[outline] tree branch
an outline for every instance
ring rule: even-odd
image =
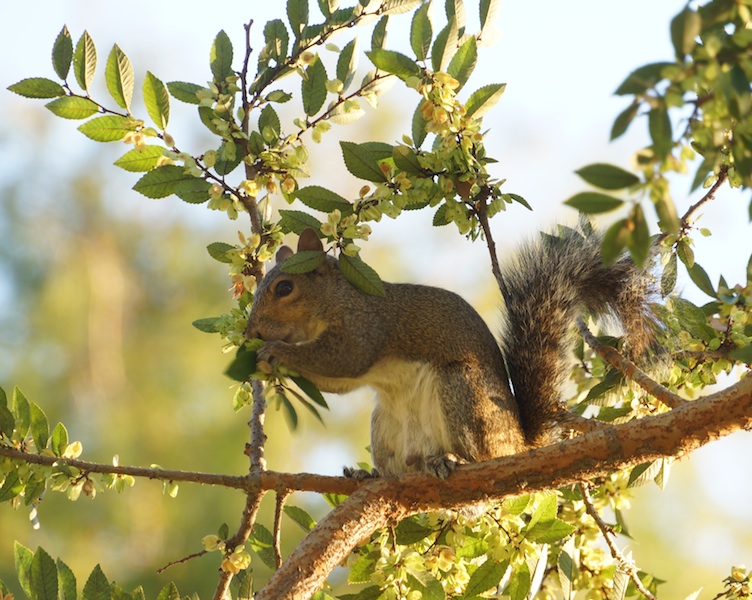
[[[752,428],[752,376],[748,376],[729,388],[693,402],[687,402],[669,412],[618,425],[609,425],[587,434],[561,443],[485,462],[459,466],[445,482],[425,474],[410,474],[398,479],[375,479],[362,486],[318,523],[256,596],[256,600],[306,599],[317,591],[333,568],[342,562],[357,545],[378,529],[411,515],[433,509],[501,499],[518,494],[558,488],[663,457],[687,454],[709,442],[739,430]]]

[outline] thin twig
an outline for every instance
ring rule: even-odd
[[[620,354],[613,348],[600,342],[590,331],[581,316],[576,322],[579,333],[596,354],[613,367],[622,373],[664,404],[672,408],[676,408],[686,403],[684,399],[652,379],[629,360]]]
[[[275,564],[276,568],[280,567],[282,563],[281,548],[281,519],[284,505],[286,500],[290,494],[289,490],[284,489],[277,491],[276,497],[275,512],[273,528],[273,547]]]
[[[180,559],[175,560],[168,563],[164,566],[160,568],[156,572],[157,574],[161,574],[169,568],[176,565],[184,563],[208,553],[206,549],[198,552],[194,553]]]
[[[604,522],[594,505],[590,492],[590,487],[588,483],[580,483],[578,486],[582,495],[583,500],[587,514],[591,516],[600,530],[613,558],[619,563],[619,568],[623,570],[630,578],[641,594],[650,600],[655,600],[655,596],[648,590],[644,586],[638,576],[636,567],[633,561],[627,559],[616,545],[614,538],[615,536],[613,528]]]

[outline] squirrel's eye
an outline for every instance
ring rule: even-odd
[[[285,297],[291,294],[293,290],[293,283],[288,280],[281,280],[275,288],[275,295],[279,298]]]

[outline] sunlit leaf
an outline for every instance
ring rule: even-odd
[[[326,99],[327,93],[326,86],[327,76],[325,68],[318,55],[314,61],[305,69],[301,86],[301,93],[304,111],[306,115],[311,116],[317,113],[323,105]]]
[[[503,94],[507,84],[490,84],[480,88],[471,94],[466,103],[466,117],[480,118],[498,102]]]
[[[54,114],[62,118],[77,120],[85,119],[95,114],[99,111],[99,107],[92,101],[87,98],[70,96],[64,96],[51,101],[45,105]]]
[[[117,115],[104,115],[92,119],[79,126],[78,130],[92,140],[99,142],[107,142],[120,141],[129,133],[136,129],[137,122],[130,117],[124,117]]]
[[[612,190],[624,189],[640,182],[639,177],[628,171],[613,165],[602,163],[596,163],[581,168],[575,172],[584,180],[592,185],[603,189]]]
[[[129,110],[134,90],[134,74],[132,65],[130,61],[123,51],[115,43],[109,55],[105,71],[105,76],[108,90],[115,101],[122,109]]]
[[[8,90],[25,97],[30,98],[53,98],[65,96],[65,90],[59,83],[43,77],[35,77],[21,80],[15,84],[8,86]]]
[[[52,60],[53,68],[60,79],[66,80],[69,72],[73,57],[73,45],[70,33],[65,24],[59,33],[54,43],[52,53]]]
[[[148,113],[150,117],[157,127],[162,130],[166,129],[169,121],[170,113],[169,95],[166,86],[155,76],[147,70],[143,85],[143,93],[145,105]]]
[[[73,60],[74,73],[76,80],[81,88],[88,91],[95,73],[97,62],[97,54],[93,40],[86,30],[78,40],[74,53]]]

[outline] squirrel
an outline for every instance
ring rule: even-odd
[[[481,316],[460,296],[447,290],[423,285],[384,283],[385,296],[368,295],[354,287],[340,272],[337,259],[329,255],[315,270],[299,274],[285,273],[281,267],[293,252],[286,246],[277,252],[277,263],[259,283],[251,309],[245,337],[264,340],[257,361],[292,369],[315,384],[321,391],[341,394],[368,385],[376,390],[376,405],[371,418],[371,448],[374,472],[345,468],[346,476],[398,476],[411,471],[425,471],[445,479],[457,464],[487,460],[555,442],[562,414],[561,391],[567,376],[574,339],[572,327],[579,316],[614,316],[620,322],[632,356],[638,356],[656,344],[656,322],[647,302],[655,286],[648,268],[638,268],[627,255],[606,266],[600,254],[601,237],[587,230],[566,229],[559,237],[550,236],[522,245],[506,265],[499,283],[504,301],[502,338],[499,344]],[[324,250],[316,231],[307,228],[299,237],[297,252]]]

